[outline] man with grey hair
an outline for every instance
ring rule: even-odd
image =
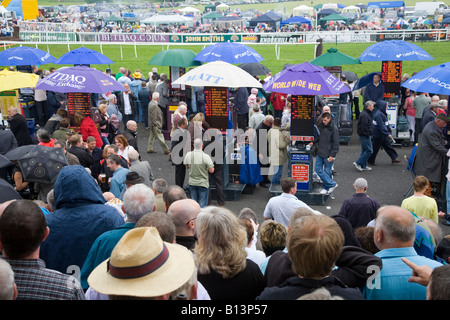
[[[98,237],[92,245],[84,263],[80,274],[81,284],[84,290],[88,288],[87,279],[91,272],[102,262],[109,258],[112,251],[117,243],[127,231],[135,227],[138,220],[143,216],[148,213],[155,211],[155,195],[152,189],[143,184],[137,184],[128,188],[124,194],[123,205],[122,209],[125,213],[128,221],[123,225],[116,229],[105,232]]]
[[[164,193],[167,188],[167,183],[165,179],[160,178],[155,180],[154,180],[152,184],[152,190],[154,191],[156,199],[155,202],[156,209],[154,210],[157,211],[165,212],[165,206],[163,198]]]
[[[421,123],[421,131],[423,131],[423,130],[426,125],[427,124],[435,119],[438,112],[439,112],[440,108],[439,102],[432,99],[432,101],[430,104],[423,112]],[[435,97],[434,95],[433,98]],[[438,99],[439,101],[439,96]]]
[[[139,160],[140,157],[138,152],[135,150],[131,150],[128,152],[128,156],[130,163],[130,164],[129,168],[130,172],[137,172],[140,176],[144,178],[144,184],[148,186],[148,187],[152,187],[152,182],[154,179],[154,177],[151,166],[147,160],[143,161]]]
[[[355,230],[359,227],[366,226],[371,221],[376,218],[376,213],[380,206],[377,200],[372,198],[367,195],[368,183],[366,179],[362,178],[357,178],[353,184],[355,190],[355,194],[351,198],[344,200],[344,201],[338,214],[348,219],[354,230]]]
[[[170,152],[169,147],[166,145],[164,137],[161,131],[163,127],[163,123],[164,119],[163,113],[159,107],[158,102],[160,98],[160,94],[157,92],[152,93],[152,99],[148,106],[148,120],[150,129],[150,133],[148,141],[147,153],[156,153],[154,147],[155,137],[159,143],[165,154],[169,154]]]
[[[376,277],[370,279],[364,287],[362,291],[364,297],[368,300],[426,300],[426,288],[417,284],[407,281],[411,276],[411,269],[400,259],[403,257],[418,265],[425,265],[434,268],[443,265],[434,260],[418,255],[413,246],[415,238],[416,226],[415,220],[413,216],[409,211],[398,206],[386,206],[380,208],[375,222],[374,237],[375,244],[380,251],[374,255],[381,258],[383,267],[379,270],[371,270],[376,273]]]
[[[214,165],[211,157],[202,150],[203,144],[201,138],[194,139],[194,150],[187,153],[183,162],[186,167],[189,171],[189,188],[190,198],[196,200],[202,208],[207,206],[209,191],[209,173],[214,173]]]
[[[182,199],[184,200],[179,200],[171,204],[166,214],[171,218],[175,225],[176,233],[176,243],[184,246],[190,250],[192,250],[197,242],[195,223],[197,217],[201,209],[199,204],[195,201],[191,199]]]
[[[15,283],[14,273],[9,263],[3,259],[0,259],[0,300],[16,300],[18,292],[17,290],[17,286]]]

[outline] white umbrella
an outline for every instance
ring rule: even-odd
[[[226,87],[230,88],[239,87],[249,87],[262,88],[261,83],[248,73],[242,69],[224,61],[214,61],[195,68],[191,70],[173,82],[172,84],[181,85],[213,87]]]

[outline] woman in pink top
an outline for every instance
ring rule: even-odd
[[[407,98],[406,98],[404,103],[403,108],[406,112],[405,112],[407,120],[408,120],[410,131],[411,129],[411,134],[410,141],[414,143],[415,121],[416,110],[413,106],[413,101],[416,96],[416,93],[407,88],[405,91]]]

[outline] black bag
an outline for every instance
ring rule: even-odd
[[[353,122],[350,120],[341,120],[340,123],[339,132],[340,136],[351,136],[353,132]]]

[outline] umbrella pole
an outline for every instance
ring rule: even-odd
[[[123,54],[122,49],[122,45],[120,45],[121,59],[122,61],[123,59]]]
[[[137,50],[136,41],[134,44],[135,57],[137,60]]]

